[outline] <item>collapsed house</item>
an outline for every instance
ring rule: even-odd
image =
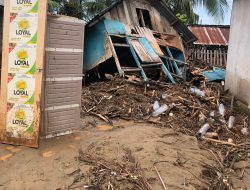
[[[189,26],[189,28],[197,38],[198,40],[188,46],[186,50],[189,60],[202,62],[211,66],[223,67],[224,69],[226,66],[229,40],[230,30],[230,26],[226,25],[191,25],[193,26]]]
[[[183,24],[182,24],[169,8],[161,1],[149,0],[119,0],[93,18],[86,26],[85,41],[84,68],[84,72],[94,71],[98,71],[97,77],[103,78],[105,73],[113,74],[118,72],[120,76],[132,73],[137,73],[141,75],[146,82],[151,75],[159,76],[163,72],[172,83],[176,82],[175,78],[185,78],[186,60],[184,46],[193,42],[197,39],[190,30]]]

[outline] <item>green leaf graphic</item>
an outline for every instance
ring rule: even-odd
[[[31,133],[33,133],[34,129],[34,121],[30,126],[26,131],[26,132]]]
[[[35,74],[36,70],[36,63],[34,63],[32,67],[26,74]]]
[[[38,11],[38,7],[39,9],[38,2],[40,1],[37,0],[36,4],[34,6],[29,12],[30,13],[37,13]]]
[[[29,44],[36,44],[37,42],[37,31],[36,33],[28,43]]]
[[[34,104],[35,100],[35,95],[33,94],[31,98],[26,102],[24,103],[28,105]]]

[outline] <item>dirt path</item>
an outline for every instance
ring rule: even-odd
[[[200,189],[206,185],[201,182],[202,165],[206,163],[211,165],[215,164],[210,153],[199,148],[197,140],[193,137],[187,136],[176,132],[172,129],[167,129],[157,128],[148,124],[136,124],[132,122],[126,122],[116,121],[113,129],[109,130],[104,126],[98,129],[93,127],[88,127],[78,133],[63,137],[47,140],[42,140],[39,150],[22,147],[16,147],[5,145],[0,145],[0,190],[27,190],[31,189],[42,190],[68,189],[69,185],[73,189],[81,189],[90,182],[89,177],[92,166],[82,163],[77,160],[79,149],[85,150],[91,145],[93,151],[98,155],[111,160],[118,160],[122,155],[125,148],[131,150],[133,154],[139,162],[147,178],[154,190],[162,190],[163,188],[153,166],[157,162],[161,162],[156,165],[167,187],[171,190],[188,189],[186,190]],[[244,177],[248,183],[241,189],[250,187],[249,180],[249,170],[246,170]],[[74,182],[79,176],[80,182]],[[97,121],[92,119],[92,123]]]

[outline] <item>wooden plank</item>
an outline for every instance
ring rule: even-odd
[[[114,57],[117,68],[120,76],[124,76],[124,72],[123,72],[120,64],[119,59],[117,55],[116,51],[111,38],[110,36],[107,36],[111,47],[113,57]]]
[[[222,66],[227,66],[227,55],[225,49],[223,53],[224,57],[224,65]]]
[[[124,9],[127,22],[128,25],[131,25],[131,20],[128,9],[126,1],[123,1],[123,5]]]
[[[3,59],[4,63],[3,68],[3,72],[0,109],[1,109],[0,128],[0,141],[3,143],[18,145],[23,145],[36,148],[38,147],[40,126],[40,116],[41,96],[43,76],[43,71],[45,52],[45,38],[47,15],[47,0],[38,0],[33,2],[32,7],[30,7],[19,5],[21,9],[13,9],[13,11],[18,10],[24,12],[32,11],[31,14],[34,14],[29,19],[33,18],[27,22],[33,21],[33,25],[30,25],[29,31],[34,30],[34,35],[37,34],[37,38],[33,38],[29,41],[23,39],[24,37],[20,38],[21,40],[17,41],[15,47],[18,51],[19,46],[31,43],[32,45],[33,51],[36,51],[36,69],[35,74],[28,75],[25,73],[12,73],[8,74],[8,65],[10,65],[9,54],[9,45],[15,37],[10,36],[10,29],[14,30],[15,25],[11,26],[10,24],[11,6],[12,1],[5,1],[4,33],[4,46]],[[34,89],[34,98],[29,104],[17,102],[17,100],[11,100],[9,94],[13,91],[8,78],[12,76],[14,81],[15,77],[20,77],[19,81],[24,75],[30,78],[31,82],[35,85]],[[16,20],[11,22],[13,23],[18,21],[20,12],[17,12]],[[31,84],[24,81],[25,78],[22,81],[24,85],[31,86]],[[35,9],[37,1],[39,9]],[[17,120],[17,112],[21,112]],[[24,126],[28,126],[28,128],[22,129]],[[32,27],[37,24],[37,28]],[[32,35],[28,37],[32,37]]]
[[[213,50],[210,50],[210,64],[213,65]]]
[[[0,142],[3,142],[5,138],[6,131],[7,115],[7,92],[8,78],[8,74],[9,46],[9,29],[10,23],[8,18],[10,17],[10,1],[5,1],[4,12],[3,31],[3,44],[2,51],[3,49],[2,56],[1,82],[0,95]]]
[[[119,19],[118,13],[116,7],[115,7],[110,11],[111,17],[113,20],[121,21]]]
[[[217,61],[216,62],[216,66],[219,66],[219,50],[217,50],[216,57]]]
[[[123,4],[118,4],[117,6],[117,10],[120,22],[125,23],[123,24],[127,24],[127,22],[125,10]]]
[[[220,65],[222,68],[223,64],[223,60],[222,55],[223,57],[222,51],[223,50],[219,49],[220,53]]]
[[[209,56],[210,58],[209,50],[206,51],[207,58],[205,59],[207,59],[207,63],[210,64],[210,60]]]
[[[213,66],[217,65],[216,64],[216,54],[217,50],[214,50],[213,55]]]
[[[41,116],[41,105],[42,99],[41,101],[42,91],[42,87],[45,65],[44,67],[45,59],[46,32],[47,22],[47,18],[48,0],[39,0],[39,9],[38,13],[39,17],[38,22],[38,31],[37,36],[38,40],[37,45],[37,62],[36,60],[37,67],[37,71],[35,76],[36,80],[35,95],[36,104],[35,113],[34,131],[37,135],[37,139],[35,140],[33,148],[34,147],[38,147],[39,145],[40,122]]]
[[[139,19],[141,20],[143,28],[144,27],[146,27],[144,18],[142,10],[139,10]]]

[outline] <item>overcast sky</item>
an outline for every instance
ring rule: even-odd
[[[233,0],[228,0],[229,6],[230,4],[230,9],[228,11],[225,16],[225,19],[220,21],[217,19],[215,19],[207,14],[206,10],[202,7],[197,7],[195,10],[195,11],[199,16],[200,14],[201,23],[199,24],[217,24],[226,25],[230,25],[230,21],[232,8]]]

